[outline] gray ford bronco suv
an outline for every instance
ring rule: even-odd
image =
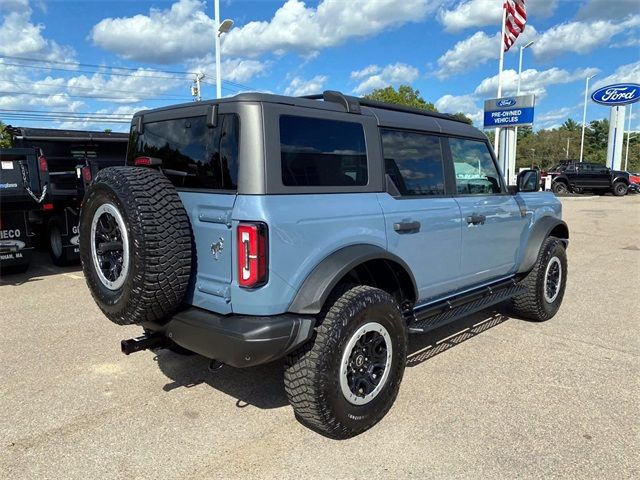
[[[139,112],[133,117],[126,166],[100,170],[85,196],[80,219],[80,250],[86,281],[97,304],[113,323],[141,325],[144,335],[121,342],[123,353],[160,348],[196,353],[212,359],[212,364],[247,367],[285,358],[285,389],[298,419],[316,431],[333,438],[351,438],[376,424],[392,408],[405,368],[408,334],[418,334],[500,302],[512,300],[515,315],[542,322],[556,315],[566,287],[568,228],[561,218],[561,204],[552,193],[539,192],[539,173],[532,170],[520,173],[517,187],[507,188],[484,133],[451,116],[385,104],[328,91],[321,95],[302,98],[250,93],[215,101],[206,101]]]

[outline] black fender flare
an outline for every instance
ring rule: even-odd
[[[309,274],[298,291],[289,307],[288,312],[302,314],[316,314],[320,312],[329,295],[341,279],[351,270],[366,261],[379,259],[392,261],[400,265],[408,274],[411,280],[415,295],[417,295],[417,286],[411,270],[403,260],[380,247],[368,244],[361,244],[345,247],[334,252],[321,261]]]
[[[613,177],[612,186],[617,182],[622,182],[628,185],[630,184],[629,180],[626,176],[622,175],[619,175],[614,178]]]
[[[567,247],[568,246],[569,236],[569,232],[567,224],[563,221],[557,218],[550,216],[544,216],[536,222],[528,239],[519,269],[517,273],[524,273],[530,271],[534,265],[543,242],[556,228],[560,231],[559,237]]]

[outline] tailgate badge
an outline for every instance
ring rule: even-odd
[[[216,261],[220,259],[219,258],[224,246],[224,241],[223,237],[220,237],[218,242],[212,243],[211,247],[211,251]]]

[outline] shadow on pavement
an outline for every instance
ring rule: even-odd
[[[178,388],[190,388],[204,383],[236,399],[236,407],[241,408],[251,405],[261,409],[280,408],[288,404],[283,381],[283,366],[281,361],[245,369],[239,369],[226,366],[215,372],[208,371],[209,360],[198,355],[186,356],[164,349],[156,352],[155,360],[163,374],[172,381],[163,387],[166,393]],[[500,305],[424,334],[409,336],[409,354],[407,360],[407,367],[415,367],[435,356],[468,340],[508,320],[508,306]]]
[[[76,273],[82,276],[82,268],[79,262],[73,265],[62,267],[54,266],[47,252],[38,251],[34,251],[30,264],[27,270],[23,272],[14,272],[13,269],[3,269],[0,273],[0,286],[5,285],[11,285],[18,286],[29,282],[38,281],[43,277],[54,275],[69,273]]]

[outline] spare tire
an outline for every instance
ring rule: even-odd
[[[86,192],[80,216],[80,254],[85,278],[94,299],[102,311],[112,322],[122,325],[164,320],[177,310],[184,299],[189,282],[192,256],[192,238],[189,219],[175,188],[163,174],[150,168],[136,167],[110,167],[100,171]]]

